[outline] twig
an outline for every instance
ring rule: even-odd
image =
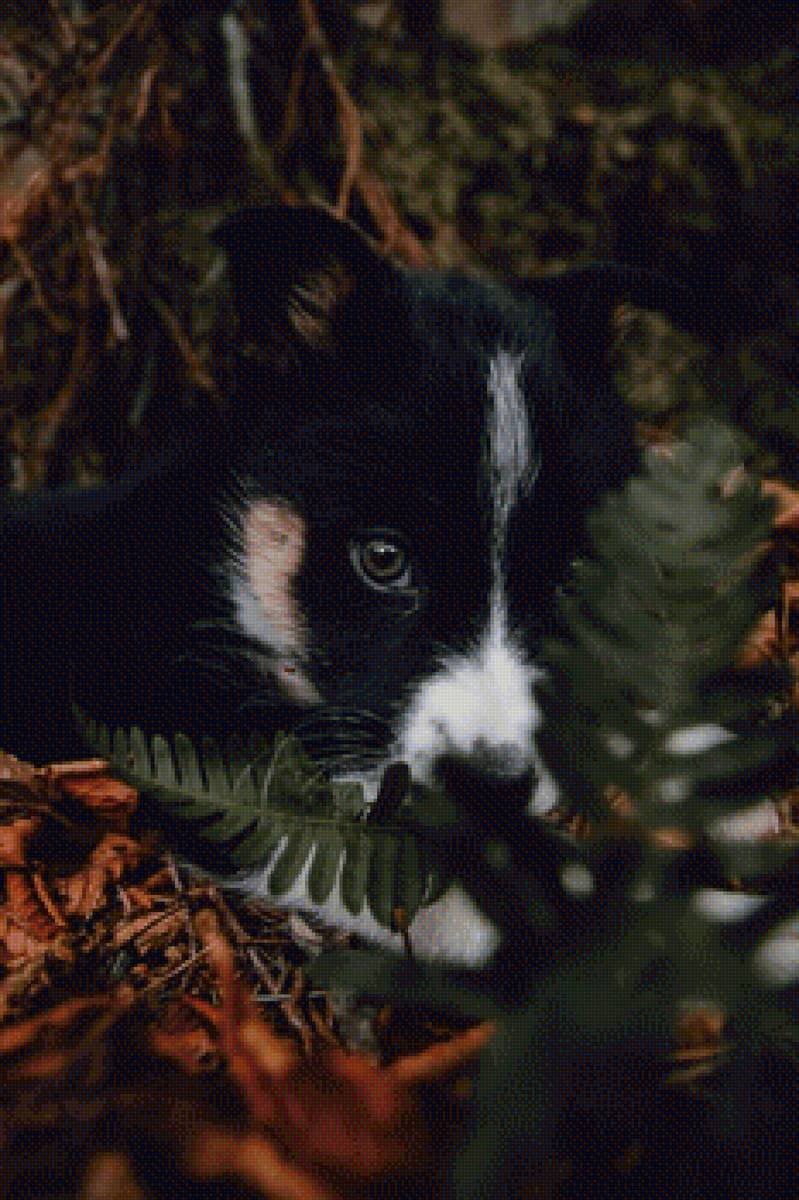
[[[345,151],[345,168],[335,208],[336,215],[342,219],[346,216],[353,187],[357,189],[373,220],[383,235],[383,249],[385,253],[395,255],[411,266],[425,266],[428,261],[427,252],[413,233],[402,223],[384,185],[363,163],[363,128],[358,109],[338,75],[333,54],[319,20],[312,0],[298,0],[307,33],[303,44],[315,52],[335,99]],[[299,86],[292,77],[284,122],[284,131],[295,118],[290,110]]]
[[[158,925],[172,918],[185,907],[180,900],[170,902],[168,907],[152,915],[143,923],[137,926],[134,930],[128,929],[122,938],[115,940],[115,948],[119,949],[130,941],[134,941]]]
[[[70,332],[71,328],[70,322],[64,318],[53,309],[46,297],[31,259],[18,241],[12,239],[8,244],[14,259],[31,287],[35,303],[42,313],[53,331],[59,334]]]
[[[304,37],[297,55],[290,79],[284,110],[282,126],[280,133],[275,143],[275,153],[279,156],[285,152],[294,134],[298,122],[299,98],[304,76],[304,67],[309,47],[308,38]]]
[[[35,895],[45,912],[56,926],[64,929],[68,923],[50,894],[40,871],[33,870],[30,874],[31,883]]]
[[[336,1036],[334,1029],[335,1017],[327,990],[316,989],[306,992],[308,1002],[307,1009],[310,1021],[319,1037],[323,1040],[334,1045],[342,1044],[342,1039]],[[316,1006],[309,1002],[316,999],[322,999],[324,1007],[324,1015]]]
[[[162,68],[163,62],[158,62],[152,64],[144,70],[139,81],[139,87],[132,115],[132,122],[135,128],[140,125],[148,109],[153,86],[158,75]]]
[[[24,458],[27,482],[40,482],[44,474],[48,455],[71,409],[76,388],[84,375],[89,358],[89,342],[86,319],[79,324],[67,379],[52,401],[38,412],[31,444],[26,449]],[[86,291],[86,266],[81,266],[81,291]],[[80,306],[85,310],[85,303]]]
[[[107,174],[111,149],[124,115],[124,105],[121,92],[113,98],[110,113],[96,149],[83,158],[72,164],[61,167],[59,171],[60,177],[64,182],[72,184],[86,176],[101,179]],[[67,154],[60,147],[53,155],[53,160],[63,163]],[[70,137],[74,136],[75,130],[71,128]],[[66,145],[65,150],[71,148]]]
[[[225,42],[228,76],[228,87],[240,136],[254,157],[264,151],[254,107],[248,74],[250,46],[246,31],[234,12],[226,12],[219,25]]]
[[[101,294],[109,311],[112,334],[115,342],[127,340],[129,334],[126,322],[119,306],[113,284],[110,267],[103,251],[100,236],[88,206],[84,201],[79,183],[76,181],[73,196],[76,208],[81,218],[86,248]]]
[[[163,975],[154,980],[139,991],[134,992],[134,1003],[138,1002],[145,997],[160,989],[166,983],[182,973],[187,973],[201,960],[206,957],[208,952],[206,947],[200,949]]]
[[[53,13],[64,51],[68,54],[72,53],[77,44],[77,34],[71,20],[65,13],[59,0],[49,0],[49,5]]]
[[[18,273],[4,280],[0,285],[0,375],[4,375],[8,367],[7,319],[15,296],[23,284],[23,279]],[[0,408],[0,414],[2,414],[2,408]]]
[[[417,237],[401,220],[383,182],[366,167],[362,165],[358,178],[358,190],[372,218],[383,233],[383,249],[385,253],[396,256],[409,266],[424,267],[429,263],[429,255]]]
[[[163,856],[167,870],[175,891],[182,901],[183,912],[188,941],[188,950],[190,958],[194,957],[197,951],[198,942],[189,907],[186,901],[186,889],[175,859],[171,852],[166,851]]]
[[[141,0],[122,27],[89,65],[86,71],[87,82],[93,85],[103,72],[121,44],[133,30],[148,6],[146,0]]]
[[[326,36],[319,22],[313,0],[299,0],[299,5],[306,28],[308,45],[315,53],[335,98],[345,151],[345,167],[336,204],[336,213],[341,219],[346,216],[352,189],[357,179],[361,164],[363,141],[362,125],[357,108],[338,75],[333,55]]]
[[[287,204],[299,204],[299,197],[285,182],[275,168],[272,155],[262,140],[251,92],[248,74],[250,47],[248,35],[241,20],[232,12],[228,12],[221,18],[220,27],[225,42],[228,83],[228,87],[238,130],[254,169],[270,188]]]
[[[200,389],[212,395],[216,395],[217,389],[216,382],[203,366],[189,338],[182,328],[177,317],[162,299],[151,292],[149,298],[155,310],[159,314],[185,362],[192,380]]]
[[[286,979],[286,972],[282,971],[278,980],[273,979],[258,949],[251,945],[245,931],[216,886],[208,883],[206,893],[213,904],[217,918],[238,949],[243,949],[255,974],[271,995],[282,994]],[[295,1028],[306,1051],[310,1050],[313,1030],[300,1008],[299,1000],[305,989],[306,981],[304,973],[297,967],[290,988],[290,997],[283,1011],[288,1023]]]

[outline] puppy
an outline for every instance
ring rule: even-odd
[[[226,252],[242,342],[233,416],[224,431],[210,426],[117,482],[90,492],[55,493],[5,505],[0,526],[0,745],[22,757],[45,760],[82,752],[68,715],[71,698],[106,723],[193,734],[294,728],[334,778],[360,778],[373,796],[386,763],[404,760],[417,780],[477,781],[490,803],[537,793],[539,808],[551,803],[551,786],[536,755],[536,648],[552,621],[553,597],[583,545],[583,519],[604,489],[620,485],[637,464],[631,419],[587,347],[606,323],[619,291],[613,277],[584,275],[551,286],[552,312],[538,296],[459,276],[396,269],[353,228],[316,209],[248,210],[224,223],[215,236]],[[457,887],[419,915],[410,933],[421,956],[479,965],[496,947],[496,933]],[[366,912],[353,919],[335,895],[320,912],[330,921],[392,945],[399,941]],[[307,908],[303,877],[282,904]],[[264,892],[268,864],[243,885]]]

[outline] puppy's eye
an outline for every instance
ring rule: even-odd
[[[389,532],[371,534],[350,544],[350,557],[356,572],[367,585],[378,590],[394,590],[409,587],[411,576],[409,557],[400,540]]]

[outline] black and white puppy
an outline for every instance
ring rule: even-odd
[[[81,751],[67,715],[70,698],[109,723],[219,735],[246,728],[296,729],[333,776],[363,779],[373,794],[385,764],[399,758],[421,782],[443,772],[478,777],[489,801],[538,788],[539,804],[546,806],[548,783],[536,753],[536,647],[551,623],[554,594],[582,546],[584,517],[604,488],[621,484],[637,463],[628,413],[585,349],[608,321],[611,293],[589,275],[554,285],[552,314],[539,298],[468,278],[394,268],[358,232],[317,209],[249,210],[227,221],[216,236],[227,253],[243,346],[232,428],[200,431],[153,462],[96,491],[47,494],[0,509],[0,746],[35,761]],[[476,964],[491,954],[496,934],[457,888],[419,916],[412,931],[419,954]],[[332,900],[322,912],[331,921],[385,941],[397,941],[365,913],[355,920]],[[281,903],[305,907],[303,881]]]

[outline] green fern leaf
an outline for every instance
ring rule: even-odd
[[[313,862],[309,873],[308,882],[309,897],[316,903],[321,903],[331,893],[344,849],[344,838],[339,830],[332,828],[328,839],[317,844]]]
[[[164,813],[185,823],[199,841],[212,848],[222,874],[233,871],[248,872],[268,866],[268,891],[278,898],[292,888],[309,860],[308,899],[320,905],[330,897],[340,873],[341,900],[349,912],[356,916],[367,902],[377,921],[390,929],[395,907],[402,907],[410,921],[422,905],[439,896],[446,879],[432,861],[418,830],[420,815],[410,802],[406,813],[415,826],[413,832],[401,822],[404,809],[389,825],[365,820],[367,806],[360,787],[331,783],[308,758],[296,738],[278,734],[268,755],[262,740],[247,748],[239,740],[223,750],[207,738],[199,751],[188,737],[178,732],[171,742],[162,736],[147,737],[139,728],[110,730],[76,708],[72,711],[92,751],[108,759],[119,776],[153,798]]]
[[[725,783],[728,797],[734,779],[745,794],[746,782],[778,749],[774,735],[756,728],[767,698],[780,689],[777,677],[747,678],[731,671],[731,664],[753,622],[769,602],[756,570],[769,534],[771,507],[761,496],[759,483],[741,469],[749,447],[742,437],[713,419],[697,425],[668,458],[649,455],[645,473],[603,500],[587,522],[595,558],[576,567],[572,586],[559,605],[566,636],[545,642],[541,658],[549,676],[540,696],[546,718],[540,740],[544,760],[575,802],[591,811],[607,784],[618,784],[634,797],[642,820],[662,821],[664,804],[678,804],[680,822],[699,830],[717,813],[718,800],[708,798],[707,785]],[[724,732],[730,721],[749,725],[745,738]]]
[[[369,868],[372,849],[372,841],[360,835],[362,831],[354,827],[344,831],[345,855],[342,871],[340,888],[342,901],[347,911],[354,915],[362,909],[366,895],[369,878]]]

